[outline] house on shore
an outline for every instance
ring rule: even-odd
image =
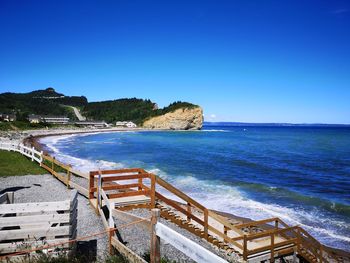
[[[51,124],[68,124],[70,119],[70,118],[63,116],[42,116],[41,118],[42,122],[48,123]]]
[[[103,128],[109,127],[109,126],[106,122],[102,121],[80,121],[73,123],[78,126],[84,127],[88,127]]]
[[[30,123],[36,124],[41,122],[42,120],[41,121],[41,116],[39,115],[32,114],[28,115],[28,118],[27,118]]]
[[[17,121],[16,120],[16,114],[12,113],[8,114],[2,113],[4,114],[0,114],[0,121],[9,122]]]
[[[116,127],[123,127],[132,128],[136,128],[137,126],[136,124],[130,121],[117,121],[116,123]]]

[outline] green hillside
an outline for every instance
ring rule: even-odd
[[[117,121],[132,121],[139,125],[148,118],[164,114],[175,110],[179,108],[188,108],[197,106],[190,103],[177,101],[171,104],[167,107],[159,109],[154,102],[148,99],[127,98],[121,99],[98,102],[88,102],[85,96],[65,96],[64,94],[58,93],[52,88],[43,90],[39,90],[27,93],[4,93],[0,94],[0,113],[16,113],[18,120],[25,120],[29,114],[48,115],[64,115],[69,117],[74,120],[75,116],[71,108],[66,106],[75,106],[80,108],[83,115],[90,120],[103,120],[110,123]]]
[[[74,119],[75,115],[71,111],[62,105],[67,105],[78,106],[82,107],[87,104],[87,99],[84,97],[75,97],[65,96],[61,93],[57,93],[53,88],[49,88],[45,90],[39,90],[27,93],[11,93],[9,92],[0,94],[0,113],[16,113],[17,119],[21,120],[25,120],[29,114],[52,115],[64,115]]]
[[[175,102],[166,107],[162,109],[158,109],[154,103],[148,99],[148,100],[133,98],[129,99],[125,98],[116,100],[99,102],[95,102],[89,103],[85,106],[83,111],[84,115],[91,119],[102,119],[108,122],[123,121],[132,121],[139,125],[143,123],[147,119],[154,116],[158,116],[175,110],[179,108],[185,108],[195,107],[196,105],[190,103],[184,102]]]

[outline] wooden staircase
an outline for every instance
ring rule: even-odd
[[[161,217],[172,222],[180,227],[185,229],[195,235],[201,238],[206,238],[206,236],[205,231],[189,221],[189,220],[185,219],[177,214],[177,213],[168,208],[161,205],[161,204],[157,203],[156,206],[160,210],[161,214]],[[230,245],[226,243],[222,241],[221,241],[214,236],[210,234],[208,234],[207,241],[221,249],[225,250],[225,252],[229,255],[233,253],[236,253],[241,254],[240,252],[229,246]]]
[[[316,263],[339,262],[336,257],[327,251],[325,247],[299,226],[289,226],[278,218],[272,218],[244,223],[239,222],[235,223],[207,208],[162,179],[139,168],[117,170],[107,170],[90,172],[89,183],[89,200],[95,200],[97,204],[103,200],[95,199],[101,189],[105,196],[104,199],[112,199],[116,204],[119,199],[137,197],[149,198],[147,203],[127,205],[122,205],[119,209],[124,210],[139,208],[158,208],[162,217],[172,222],[224,251],[229,255],[233,253],[240,255],[244,261],[253,262],[269,260],[273,262],[277,258],[282,258],[288,255],[297,256],[308,262]],[[178,201],[168,198],[168,193]],[[120,185],[120,181],[127,182]]]

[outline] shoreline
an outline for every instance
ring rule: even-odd
[[[11,132],[20,136],[18,139],[10,139],[10,141],[17,140],[19,144],[21,142],[28,145],[29,144],[35,147],[40,151],[44,149],[46,145],[39,142],[41,138],[53,136],[59,136],[79,134],[88,134],[103,133],[126,132],[130,132],[135,131],[139,132],[152,131],[172,131],[170,130],[149,129],[141,128],[117,128],[97,129],[87,128],[83,129],[58,129],[46,130],[46,129],[23,131],[21,132],[17,131]],[[242,217],[229,213],[213,210],[214,211],[230,220],[238,221],[243,223],[255,221],[249,218]],[[338,255],[346,258],[350,261],[350,252],[343,250],[323,245],[327,248],[334,253]],[[272,227],[268,225],[263,225],[261,226],[263,229]],[[2,139],[1,135],[0,139]]]

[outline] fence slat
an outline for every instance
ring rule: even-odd
[[[70,206],[69,201],[63,201],[59,202],[53,202],[31,203],[26,203],[10,204],[0,205],[0,214],[4,214],[23,213],[29,213],[48,212],[61,211],[65,211],[70,209]]]

